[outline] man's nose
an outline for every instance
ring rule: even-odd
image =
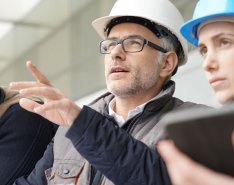
[[[122,60],[125,59],[126,52],[123,50],[121,43],[118,43],[112,50],[110,54],[111,54],[112,59],[116,59],[117,58]]]

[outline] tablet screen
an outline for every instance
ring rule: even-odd
[[[197,109],[186,111],[181,112],[174,117],[165,128],[169,138],[173,140],[176,146],[182,151],[188,155],[194,160],[216,171],[217,171],[234,176],[234,146],[232,142],[232,134],[234,130],[234,105],[230,105],[222,108],[216,109],[207,109],[203,110],[201,109]]]

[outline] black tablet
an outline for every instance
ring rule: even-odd
[[[216,171],[220,172],[234,176],[234,143],[232,143],[232,134],[234,131],[234,104],[230,104],[218,109],[195,109],[183,111],[175,114],[168,118],[167,122],[166,131],[169,138],[173,140],[176,146],[182,151],[188,155],[194,160]]]

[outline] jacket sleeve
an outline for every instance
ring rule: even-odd
[[[98,170],[102,173],[116,185],[167,185],[171,184],[168,175],[165,165],[161,158],[156,150],[152,150],[144,144],[130,136],[129,134],[120,128],[112,124],[111,120],[88,107],[84,106],[81,112],[70,129],[68,131],[66,135],[72,142],[77,151],[82,155]]]
[[[12,184],[15,180],[17,178],[24,175],[28,175],[33,169],[38,160],[42,157],[45,150],[48,144],[49,144],[55,133],[53,124],[40,116],[29,112],[21,108],[19,104],[15,104],[10,107],[7,110],[3,115],[0,120],[0,156],[1,164],[0,173],[1,185],[5,185]]]

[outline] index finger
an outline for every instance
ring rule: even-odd
[[[27,61],[26,65],[28,69],[36,80],[41,83],[49,86],[52,86],[48,79],[47,78],[36,66],[31,63],[31,61]]]

